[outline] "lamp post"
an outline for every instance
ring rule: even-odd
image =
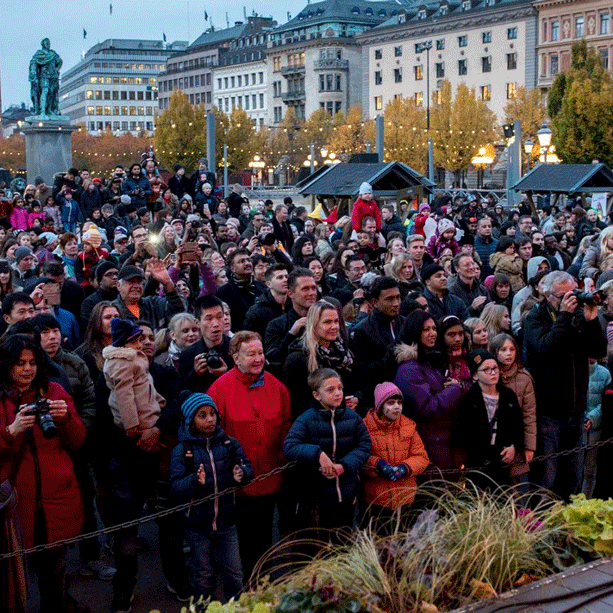
[[[544,149],[544,163],[547,164],[547,151],[551,145],[552,135],[552,131],[548,127],[546,123],[543,123],[542,127],[537,133],[537,137],[541,148]]]
[[[430,51],[432,47],[432,40],[430,39],[416,44],[416,50],[419,54],[426,50],[426,89],[427,101],[426,110],[428,138],[428,178],[432,181],[434,180],[433,157],[433,145],[430,133]]]
[[[530,157],[534,146],[531,140],[529,139],[525,141],[524,146],[524,151],[526,155],[526,171],[527,173],[530,169]]]
[[[249,167],[253,170],[252,171],[258,181],[260,178],[260,173],[265,167],[265,163],[258,154],[255,154],[253,158],[249,163]],[[262,182],[260,180],[260,185]]]
[[[487,147],[480,147],[480,148],[477,154],[471,158],[471,162],[477,169],[478,174],[477,177],[477,189],[483,189],[483,179],[484,171],[486,167],[493,163],[494,158],[488,150]]]

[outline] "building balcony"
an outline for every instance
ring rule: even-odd
[[[286,66],[282,67],[281,72],[282,76],[288,76],[298,74],[304,74],[305,70],[305,65],[294,65],[292,66]]]
[[[348,60],[344,60],[335,58],[330,58],[326,59],[314,60],[314,70],[349,70],[349,64]]]
[[[291,103],[305,100],[305,90],[297,90],[293,91],[287,92],[282,93],[282,99],[284,103]]]

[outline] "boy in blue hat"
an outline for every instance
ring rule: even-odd
[[[179,434],[179,443],[173,450],[170,463],[171,494],[181,501],[196,500],[239,484],[248,483],[253,477],[253,469],[238,440],[226,435],[220,425],[220,416],[212,397],[202,393],[192,393],[183,401],[181,408],[183,419]],[[205,600],[215,592],[217,581],[215,569],[221,571],[226,599],[239,596],[243,586],[243,577],[234,512],[234,494],[230,492],[222,496],[190,508],[185,517],[186,537],[191,547],[190,582],[196,598],[202,596]]]

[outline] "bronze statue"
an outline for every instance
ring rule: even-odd
[[[31,87],[31,98],[33,106],[34,116],[50,118],[61,116],[59,109],[59,83],[60,69],[63,63],[59,55],[50,48],[50,41],[47,37],[41,42],[42,48],[35,52],[29,64],[29,79]]]

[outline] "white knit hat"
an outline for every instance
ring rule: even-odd
[[[441,235],[445,232],[449,230],[455,230],[455,227],[454,222],[446,218],[443,218],[438,221],[437,229],[440,236]]]
[[[359,194],[371,194],[371,196],[373,192],[372,187],[368,182],[363,182],[360,186],[359,190]]]

